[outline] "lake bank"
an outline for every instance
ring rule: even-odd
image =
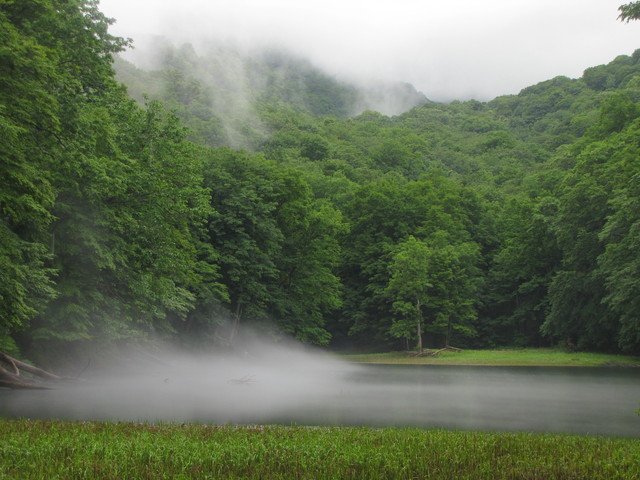
[[[395,352],[372,354],[358,354],[340,355],[343,359],[356,363],[393,364],[455,365],[500,366],[549,366],[572,367],[640,367],[640,357],[634,356],[620,355],[586,352],[570,352],[558,349],[544,348],[529,348],[525,349],[470,350],[452,351],[444,351],[435,356],[418,356],[413,352]]]
[[[632,479],[640,476],[640,439],[552,434],[467,432],[405,428],[262,426],[228,426],[130,423],[0,420],[0,436],[6,440],[0,450],[0,478],[14,479],[69,478],[99,479],[108,478],[230,478],[260,479],[269,478],[323,479],[444,478],[458,479],[523,478],[532,480],[576,478],[603,479]]]

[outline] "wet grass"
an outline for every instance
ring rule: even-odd
[[[640,366],[640,357],[584,352],[570,352],[557,349],[542,348],[538,349],[527,349],[468,350],[457,352],[448,351],[440,353],[437,357],[419,356],[405,352],[398,352],[375,354],[349,355],[342,356],[347,360],[360,363],[421,364],[476,365],[533,366],[567,366],[586,367],[609,366]]]
[[[228,426],[10,420],[0,420],[0,479],[220,479],[428,479],[640,479],[640,439],[628,439],[547,434],[462,432],[418,429],[343,427]]]

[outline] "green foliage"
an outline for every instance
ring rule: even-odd
[[[122,49],[128,42],[111,36],[107,30],[111,21],[100,14],[94,1],[68,2],[3,2],[0,20],[6,44],[0,52],[4,74],[0,85],[3,164],[1,203],[3,215],[0,229],[3,332],[31,325],[28,338],[42,342],[102,338],[127,338],[153,332],[172,331],[172,316],[183,317],[194,307],[194,293],[201,281],[196,262],[196,228],[208,211],[207,192],[201,187],[200,149],[184,141],[185,129],[154,103],[145,110],[136,107],[114,81],[110,55]]]
[[[174,117],[163,112],[159,105],[151,104],[146,111],[138,108],[117,91],[109,99],[110,111],[94,106],[85,110],[80,120],[86,135],[68,146],[66,164],[57,171],[58,197],[53,211],[56,217],[52,227],[54,238],[54,264],[60,273],[57,279],[58,297],[43,314],[33,335],[40,338],[89,339],[98,337],[123,338],[158,331],[171,331],[168,313],[184,317],[194,304],[193,288],[199,283],[193,234],[193,227],[203,220],[208,212],[206,191],[201,186],[201,169],[198,149],[184,141],[184,132]]]
[[[608,200],[610,211],[602,228],[599,232],[599,241],[604,245],[604,250],[597,259],[599,266],[598,273],[604,281],[606,288],[605,303],[619,316],[620,330],[618,337],[618,344],[625,351],[637,351],[640,345],[638,318],[638,256],[635,249],[638,241],[638,228],[639,222],[638,209],[640,196],[638,172],[638,145],[633,139],[637,138],[639,123],[635,120],[619,135],[610,140],[617,147],[602,171],[602,179],[612,190]]]
[[[618,18],[622,21],[628,22],[632,20],[636,20],[640,18],[640,2],[630,2],[630,3],[622,5],[619,8],[620,14]]]
[[[633,217],[628,216],[625,196],[634,182],[637,148],[632,138],[636,138],[638,126],[634,116],[613,115],[620,124],[614,129],[610,128],[609,106],[606,102],[602,108],[603,113],[600,123],[594,126],[591,136],[585,137],[572,153],[574,160],[572,167],[559,191],[560,209],[556,230],[559,245],[563,253],[560,268],[549,288],[550,311],[543,327],[546,334],[560,336],[582,348],[615,348],[620,345],[627,351],[637,351],[638,343],[633,333],[635,319],[631,303],[623,311],[614,299],[618,285],[630,285],[633,268],[627,271],[621,263],[617,263],[618,273],[614,274],[610,261],[614,258],[619,238],[615,234],[633,226]],[[614,219],[625,217],[624,227]],[[623,325],[623,318],[627,321],[628,331]],[[632,256],[625,261],[634,264]],[[620,229],[614,234],[613,226]],[[629,100],[623,98],[624,105]]]
[[[42,309],[45,302],[54,296],[50,258],[52,211],[58,192],[56,168],[65,163],[69,143],[79,134],[78,121],[83,107],[98,90],[112,85],[110,55],[122,49],[127,42],[106,33],[110,21],[97,10],[97,2],[26,1],[22,2],[3,2],[0,9],[0,34],[3,40],[0,49],[0,129],[2,133],[0,147],[2,158],[0,181],[0,259],[2,280],[1,330],[23,328]]]
[[[262,317],[266,315],[265,309],[278,278],[278,274],[274,260],[280,252],[283,239],[275,218],[277,205],[273,175],[275,167],[254,156],[226,149],[211,151],[205,166],[205,182],[212,190],[212,208],[214,212],[207,223],[208,239],[218,254],[223,282],[228,289],[230,306],[238,322],[243,316]]]
[[[549,195],[534,201],[527,198],[513,198],[505,205],[500,216],[501,246],[493,258],[487,277],[484,302],[491,311],[480,311],[479,334],[487,341],[496,345],[512,344],[527,345],[538,345],[541,341],[539,330],[546,317],[548,305],[548,287],[561,259],[561,252],[558,246],[555,231],[555,222],[559,202]],[[539,193],[541,188],[536,189]]]
[[[135,103],[113,77],[112,56],[129,43],[108,33],[111,21],[99,12],[96,0],[26,0],[0,2],[0,340],[10,348],[39,353],[52,345],[59,350],[95,337],[124,343],[130,339],[162,337],[205,344],[232,339],[240,327],[270,324],[267,329],[313,343],[341,342],[368,348],[400,348],[401,340],[426,331],[428,343],[470,346],[559,344],[582,349],[640,351],[639,296],[638,137],[640,126],[640,52],[586,70],[580,79],[557,77],[487,103],[474,101],[439,104],[421,101],[409,85],[395,90],[405,104],[421,104],[392,118],[368,109],[371,94],[383,103],[385,92],[366,92],[327,76],[303,60],[274,52],[249,57],[233,50],[161,45],[155,70],[143,71],[119,59],[117,69]],[[635,19],[636,1],[620,8],[622,20]]]
[[[618,342],[623,351],[636,351],[640,342],[640,326],[638,313],[640,305],[640,289],[638,283],[640,276],[640,267],[637,254],[640,237],[640,219],[638,215],[640,198],[637,191],[638,178],[637,173],[634,178],[636,192],[619,192],[612,202],[616,212],[611,215],[601,233],[601,237],[606,243],[606,249],[598,259],[600,267],[600,273],[604,275],[607,294],[604,299],[607,303],[620,317],[621,325]]]
[[[354,333],[365,332],[369,335],[387,336],[390,328],[389,319],[394,317],[388,301],[390,272],[394,250],[411,236],[435,248],[438,255],[447,255],[447,244],[459,244],[471,241],[480,234],[479,225],[482,215],[479,210],[478,200],[464,187],[434,171],[417,182],[404,183],[391,177],[364,187],[358,192],[346,211],[352,227],[345,240],[345,256],[342,277],[349,292],[346,297],[345,314],[352,319]],[[455,310],[462,305],[445,305],[445,300],[441,298],[443,303],[434,309],[432,319],[441,314],[439,323],[449,324],[444,318],[453,319],[461,310],[449,316],[447,312]],[[390,288],[400,295],[396,308],[406,313],[410,310],[406,304],[415,304],[415,298],[408,298],[399,287],[405,280]],[[418,284],[430,283],[418,275],[414,280],[406,281],[407,287],[415,293]],[[393,329],[399,336],[406,337],[407,328],[398,326]],[[405,253],[396,258],[396,262],[410,255]],[[470,299],[456,301],[473,303],[475,299]],[[415,317],[409,321],[415,325]]]
[[[394,321],[390,329],[391,334],[395,336],[408,339],[412,336],[410,332],[414,329],[418,344],[418,350],[422,352],[422,334],[424,327],[424,321],[422,308],[430,303],[431,298],[428,294],[430,288],[435,286],[431,283],[433,276],[431,264],[431,258],[433,254],[428,245],[410,235],[407,240],[398,244],[390,262],[389,268],[390,278],[385,292],[393,302],[393,310],[400,314],[403,321]]]
[[[40,302],[52,297],[51,282],[52,270],[46,267],[47,253],[47,227],[52,218],[49,211],[54,199],[54,193],[45,170],[46,160],[41,157],[53,143],[57,122],[55,111],[57,104],[49,84],[55,75],[55,65],[47,56],[46,50],[32,37],[23,34],[19,25],[12,21],[12,12],[3,8],[0,12],[0,35],[2,39],[0,50],[0,155],[0,253],[0,331],[6,331],[24,326],[36,313]],[[43,129],[52,133],[40,133]]]
[[[268,161],[260,156],[224,149],[210,152],[205,169],[205,184],[212,187],[212,207],[215,211],[208,223],[209,241],[219,255],[222,280],[229,292],[229,307],[237,326],[243,318],[254,321],[272,318],[283,330],[303,340],[318,343],[326,343],[331,335],[323,328],[324,314],[339,306],[340,282],[334,273],[340,253],[337,237],[344,228],[341,214],[327,202],[313,200],[308,185],[300,173]]]
[[[470,336],[475,333],[468,323],[476,318],[475,304],[480,278],[480,272],[476,265],[479,260],[479,251],[475,243],[448,244],[446,232],[436,232],[428,244],[411,236],[405,241],[398,244],[393,255],[389,268],[391,276],[384,292],[393,300],[393,309],[405,318],[409,318],[417,328],[418,336],[425,330],[444,335],[444,345],[449,345],[452,332],[457,331]],[[410,329],[407,323],[395,321],[390,330],[393,335],[408,339]],[[418,337],[418,349],[422,350],[422,339]]]
[[[602,136],[621,131],[626,125],[636,118],[640,114],[638,106],[630,99],[627,92],[619,92],[607,97],[602,104],[600,110],[600,116],[598,124],[595,126],[593,134],[597,133]]]

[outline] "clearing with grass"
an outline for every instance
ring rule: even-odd
[[[558,349],[547,348],[505,349],[492,350],[474,350],[444,351],[435,356],[424,355],[419,356],[412,352],[396,352],[372,354],[358,354],[342,356],[347,360],[359,363],[447,365],[476,365],[499,366],[564,366],[587,367],[640,367],[640,357],[586,352],[570,352]]]

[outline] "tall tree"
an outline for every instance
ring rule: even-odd
[[[53,296],[50,257],[53,242],[49,230],[53,218],[52,209],[59,191],[55,171],[65,163],[66,149],[73,139],[83,134],[77,127],[83,106],[92,102],[103,88],[112,85],[111,55],[124,47],[128,41],[110,35],[107,28],[112,21],[100,13],[95,1],[26,0],[21,2],[0,2],[0,35],[2,39],[0,50],[0,127],[3,131],[0,147],[3,161],[0,167],[0,208],[3,214],[0,220],[0,258],[2,281],[3,315],[0,334],[25,324],[44,308],[45,301]]]
[[[8,9],[17,6],[4,4],[0,5],[0,132],[0,244],[0,339],[5,338],[10,331],[25,326],[53,294],[51,279],[53,271],[48,264],[48,228],[53,218],[50,211],[56,195],[47,172],[49,150],[54,145],[59,128],[55,93],[51,86],[56,74],[56,66],[36,39],[25,32],[21,24],[29,20]]]
[[[545,319],[548,306],[548,289],[562,257],[556,235],[556,224],[560,200],[551,195],[539,199],[523,198],[513,198],[504,205],[500,214],[500,234],[502,238],[499,249],[493,257],[487,280],[487,289],[478,329],[488,344],[539,345],[542,340],[540,328]],[[542,193],[541,186],[536,189],[538,193]]]
[[[208,229],[210,242],[218,253],[223,282],[228,288],[232,325],[228,338],[232,342],[243,322],[270,319],[283,330],[302,340],[317,343],[327,343],[330,336],[323,327],[326,314],[339,305],[340,282],[334,272],[339,258],[338,234],[344,227],[340,213],[326,202],[314,200],[301,172],[277,165],[260,156],[223,148],[212,152],[208,158],[205,172],[206,182],[212,189],[212,205],[216,212],[209,218]]]
[[[396,246],[389,268],[391,275],[385,292],[392,302],[394,311],[400,314],[400,318],[394,320],[390,330],[393,335],[406,338],[413,323],[417,341],[418,352],[422,352],[423,344],[422,333],[428,331],[441,335],[444,341],[444,347],[448,346],[453,332],[457,331],[469,336],[475,333],[471,324],[477,315],[475,305],[478,299],[478,292],[481,285],[481,273],[477,265],[480,259],[478,245],[472,242],[462,243],[451,243],[446,232],[438,231],[427,241],[421,241],[412,236]]]
[[[640,246],[640,193],[638,186],[640,182],[640,175],[636,174],[630,177],[630,184],[624,189],[619,191],[611,202],[615,212],[609,217],[601,235],[601,239],[606,242],[605,250],[599,258],[599,272],[604,276],[607,293],[603,300],[620,316],[620,328],[617,339],[619,347],[626,352],[640,352],[640,278],[640,260],[637,253]]]
[[[278,280],[278,270],[274,262],[282,248],[283,237],[276,220],[277,198],[274,182],[275,166],[260,157],[223,148],[209,153],[205,166],[205,184],[212,189],[212,207],[215,213],[209,218],[207,228],[210,242],[218,253],[223,283],[228,288],[229,304],[233,320],[228,339],[233,342],[243,320],[247,318],[257,319],[266,318],[267,305]]]
[[[443,338],[444,347],[448,347],[454,334],[460,334],[464,337],[473,337],[476,333],[472,323],[477,317],[478,294],[483,282],[482,272],[478,266],[481,260],[479,246],[474,242],[467,242],[459,243],[451,242],[445,234],[440,240],[438,232],[432,239],[434,245],[431,263],[431,277],[432,287],[427,311],[434,317],[428,328],[432,332],[440,334]]]
[[[478,224],[481,220],[476,198],[469,194],[468,190],[453,180],[445,177],[436,170],[419,181],[405,183],[392,176],[361,188],[347,210],[347,215],[351,220],[351,228],[344,241],[345,260],[343,264],[342,277],[346,287],[345,304],[345,316],[351,320],[353,333],[366,332],[367,337],[377,336],[382,340],[389,341],[389,318],[393,317],[385,291],[389,280],[389,270],[395,246],[412,235],[427,242],[438,231],[444,232],[448,242],[461,243],[471,241],[479,232]]]
[[[276,260],[279,275],[278,290],[273,293],[274,297],[272,312],[284,330],[291,333],[301,340],[313,343],[327,344],[332,335],[324,328],[326,316],[341,305],[341,283],[335,272],[341,256],[341,251],[338,238],[346,229],[341,213],[326,201],[314,201],[309,188],[300,173],[287,169],[282,172],[280,190],[279,206],[277,212],[278,225],[283,235],[282,251]]]
[[[392,335],[407,339],[413,336],[416,340],[416,347],[419,353],[423,353],[424,309],[431,299],[429,293],[433,285],[432,258],[434,253],[427,244],[418,240],[412,235],[407,240],[398,244],[392,257],[389,267],[390,278],[384,293],[393,301],[393,308],[400,316],[399,320],[394,320],[390,330]],[[410,334],[413,329],[414,335]]]
[[[185,133],[174,116],[166,112],[158,105],[152,104],[145,110],[140,109],[118,89],[102,100],[94,99],[95,104],[83,108],[79,120],[84,132],[66,145],[64,159],[54,175],[58,194],[53,210],[56,218],[52,225],[52,246],[53,264],[59,272],[56,283],[59,294],[34,324],[34,337],[67,341],[100,338],[109,340],[171,333],[173,316],[183,317],[195,305],[194,290],[199,282],[195,228],[208,212],[208,196],[202,185],[199,150],[184,140]],[[101,102],[107,102],[110,108],[106,110]]]

